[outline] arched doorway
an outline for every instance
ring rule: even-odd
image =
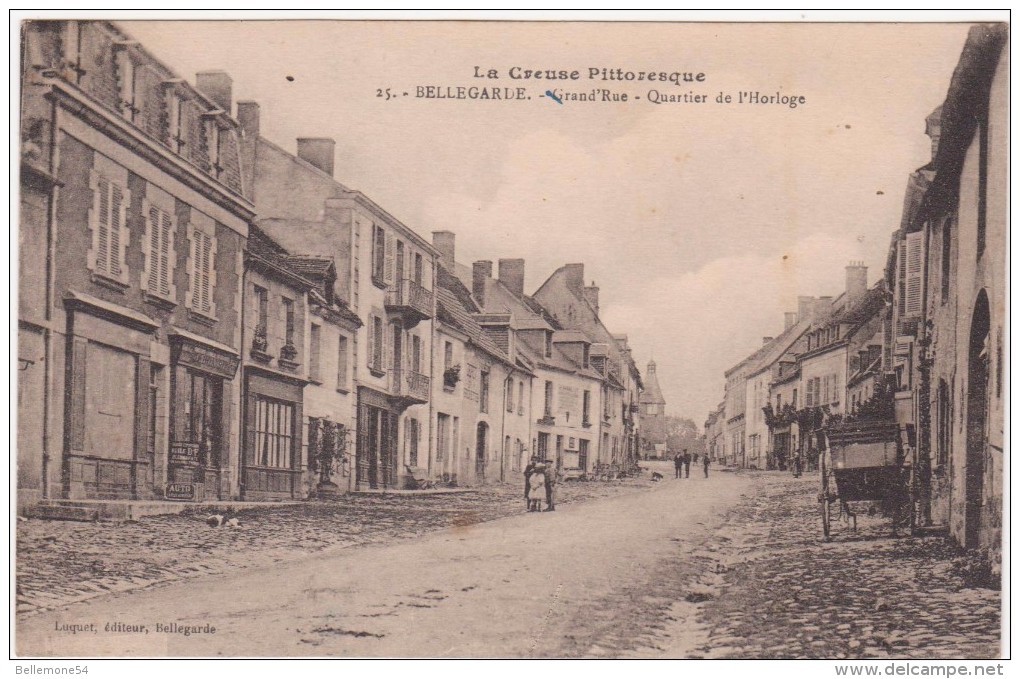
[[[965,547],[974,548],[979,545],[987,434],[989,369],[990,361],[990,312],[986,293],[983,289],[979,294],[975,305],[971,323],[968,358],[967,417],[966,446],[966,474]]]
[[[485,422],[480,422],[477,427],[476,444],[476,479],[479,481],[485,481],[485,469],[488,426]]]

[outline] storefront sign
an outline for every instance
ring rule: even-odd
[[[171,465],[196,466],[199,461],[199,444],[195,443],[175,443],[170,446],[169,462]]]
[[[166,488],[165,497],[168,500],[195,500],[195,485],[192,483],[168,483]]]

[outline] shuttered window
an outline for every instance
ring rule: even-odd
[[[383,229],[378,226],[373,226],[372,276],[373,280],[377,282],[383,282],[386,258],[386,235]]]
[[[904,317],[911,318],[920,316],[922,309],[924,250],[923,231],[907,234],[905,242],[905,278],[903,312]]]
[[[172,285],[174,258],[173,254],[174,244],[174,218],[166,211],[153,205],[148,205],[146,213],[148,234],[145,240],[146,262],[145,288],[148,293],[172,300],[175,296]]]
[[[337,384],[337,389],[346,389],[348,385],[348,338],[344,336],[339,336],[338,353]]]
[[[189,305],[191,309],[203,315],[211,317],[215,316],[215,304],[213,300],[215,285],[215,267],[216,239],[204,230],[195,227],[191,232],[192,247],[191,252],[191,284]]]
[[[321,381],[320,370],[321,330],[321,326],[313,324],[310,326],[309,343],[310,347],[309,362],[309,378],[315,381]]]
[[[89,262],[95,272],[118,281],[127,283],[126,248],[128,238],[127,219],[127,208],[130,194],[119,182],[94,171],[90,179],[93,192],[93,205],[90,221],[93,232],[93,245]]]

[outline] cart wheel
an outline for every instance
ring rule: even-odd
[[[830,531],[831,527],[831,506],[829,488],[829,480],[827,475],[823,471],[822,480],[822,488],[819,496],[819,500],[821,507],[821,512],[823,535],[825,541],[831,541]]]
[[[830,532],[831,520],[831,504],[827,496],[827,493],[823,493],[821,500],[821,509],[822,517],[823,535],[826,542],[831,540]]]

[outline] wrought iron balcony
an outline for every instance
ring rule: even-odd
[[[404,329],[411,329],[421,321],[433,318],[434,312],[434,293],[408,278],[395,283],[387,289],[385,297],[385,307],[388,312],[401,316]]]
[[[405,407],[412,405],[427,403],[430,397],[430,378],[423,374],[404,368],[396,368],[391,371],[392,378],[391,391],[394,397]]]

